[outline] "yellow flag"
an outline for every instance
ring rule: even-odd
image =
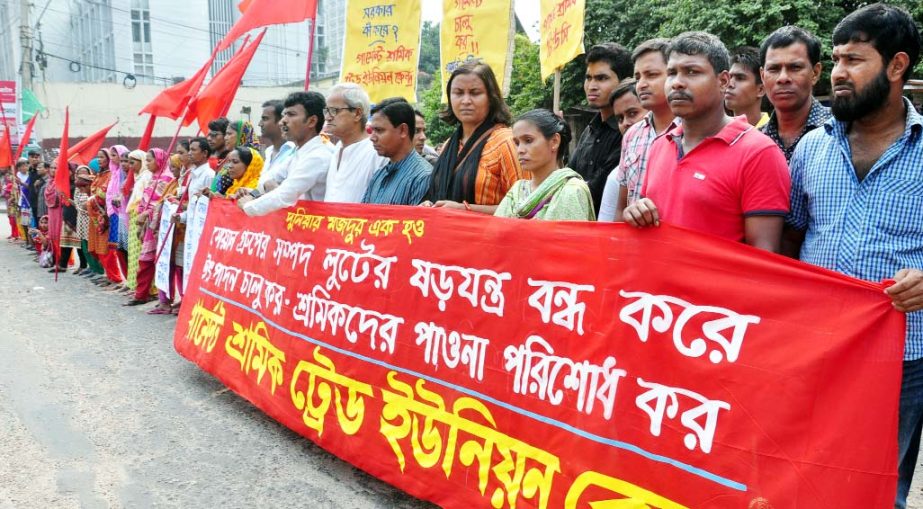
[[[584,53],[584,24],[585,0],[541,0],[541,28],[540,32],[541,44],[540,52],[541,74],[543,80],[579,55]]]
[[[399,2],[385,3],[379,0],[349,0],[347,5],[345,38],[341,72],[341,81],[357,83],[363,86],[374,104],[388,97],[403,97],[412,103],[416,103],[416,84],[419,56],[421,11],[420,0],[403,0]]]
[[[509,79],[512,69],[513,38],[515,31],[512,0],[443,0],[443,17],[440,42],[443,89],[443,101],[447,100],[444,89],[453,70],[467,60],[480,59],[490,66],[496,76],[504,96],[508,95]]]

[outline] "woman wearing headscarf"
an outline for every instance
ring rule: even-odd
[[[137,288],[138,265],[141,248],[140,228],[137,222],[138,212],[138,207],[145,190],[152,180],[154,171],[157,171],[157,163],[151,155],[140,150],[132,150],[128,157],[130,163],[128,176],[122,190],[123,195],[127,197],[128,234],[127,243],[127,269],[125,286],[134,292]]]
[[[80,249],[87,264],[86,268],[76,273],[88,277],[95,275],[101,275],[105,272],[95,257],[91,254],[89,248],[89,218],[87,204],[91,186],[95,179],[92,169],[88,166],[78,166],[75,172],[75,178],[74,203],[77,215],[76,226],[76,234],[80,241]],[[95,168],[99,168],[98,163]],[[91,163],[98,160],[94,159]]]
[[[100,167],[100,178],[105,171],[110,176],[105,179],[106,184],[104,200],[107,226],[106,230],[108,242],[106,262],[100,259],[105,269],[109,281],[118,284],[124,281],[127,270],[127,257],[125,251],[120,249],[120,231],[128,228],[122,217],[126,203],[121,191],[127,171],[128,157],[129,150],[124,145],[116,145],[107,150],[101,150],[98,156]],[[113,272],[118,274],[117,280],[112,279]]]
[[[152,285],[155,275],[156,256],[157,246],[156,226],[153,222],[155,209],[167,189],[168,184],[174,180],[168,161],[166,152],[159,148],[149,150],[146,156],[147,168],[153,171],[150,182],[142,192],[135,209],[136,218],[135,222],[138,229],[141,244],[138,258],[137,285],[133,299],[129,300],[125,305],[132,306],[143,304],[152,300]]]
[[[259,144],[254,135],[254,128],[251,121],[239,120],[229,124],[225,134],[225,150],[229,151],[228,156],[222,163],[220,169],[216,174],[207,194],[228,195],[227,191],[233,183],[234,178],[229,175],[229,160],[230,152],[238,147],[245,147],[259,149]]]
[[[170,288],[158,288],[158,304],[147,313],[154,315],[166,315],[171,314],[174,301],[180,297],[180,290],[182,282],[182,248],[181,244],[184,240],[185,225],[181,223],[173,223],[171,238],[166,240],[172,242],[169,282],[170,280]],[[160,198],[154,206],[152,213],[151,226],[155,237],[159,234],[158,230],[164,209],[164,204],[168,202],[176,203],[178,199],[178,191],[188,172],[186,165],[187,158],[181,144],[178,148],[177,153],[170,156],[168,164],[172,175],[176,177],[167,184]],[[179,267],[176,262],[178,256],[180,265]]]
[[[232,178],[232,184],[226,191],[225,196],[234,196],[238,189],[244,188],[253,189],[258,185],[259,180],[264,164],[264,160],[258,151],[254,148],[243,146],[239,146],[228,154],[228,176]]]
[[[62,204],[62,218],[63,220],[60,239],[61,257],[58,263],[59,271],[66,271],[68,263],[71,257],[71,253],[76,253],[79,262],[79,266],[74,273],[76,274],[86,269],[88,265],[87,259],[81,249],[81,243],[77,231],[78,212],[75,203],[75,195],[76,191],[75,180],[76,164],[70,164],[68,168],[69,178],[69,196],[63,197],[59,194]],[[54,185],[53,181],[50,185]]]
[[[459,126],[448,141],[433,170],[432,182],[426,205],[467,210],[492,215],[513,184],[525,177],[516,157],[510,128],[511,114],[503,99],[499,86],[491,68],[480,60],[463,63],[453,71],[446,87],[449,104],[441,116],[446,123]]]

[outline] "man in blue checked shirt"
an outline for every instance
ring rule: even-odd
[[[414,146],[416,114],[413,108],[405,99],[397,97],[383,100],[371,109],[370,130],[370,139],[378,155],[389,158],[389,163],[375,172],[372,176],[361,203],[392,205],[420,205],[429,189],[431,181],[432,167],[417,151]]]
[[[832,108],[834,118],[804,136],[791,159],[792,201],[783,250],[807,262],[869,281],[896,280],[886,291],[896,309],[908,314],[899,417],[899,480],[895,508],[904,508],[918,454],[923,423],[923,311],[923,194],[923,118],[901,92],[920,56],[922,38],[911,16],[903,9],[875,3],[854,12],[840,22],[833,33]]]

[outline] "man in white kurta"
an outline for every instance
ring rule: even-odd
[[[388,163],[388,159],[378,155],[369,139],[366,129],[366,123],[370,108],[370,101],[368,95],[359,85],[352,83],[343,83],[332,87],[326,101],[325,122],[332,135],[339,139],[336,145],[334,156],[330,162],[326,177],[326,190],[324,198],[325,202],[357,203],[361,202],[373,174]]]

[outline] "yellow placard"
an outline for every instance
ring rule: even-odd
[[[584,31],[585,0],[541,0],[541,27],[540,31],[541,45],[540,51],[541,75],[543,80],[585,51],[583,43]]]
[[[513,38],[515,29],[513,22],[513,7],[512,0],[443,0],[443,19],[441,27],[440,42],[443,89],[443,101],[446,101],[445,90],[449,77],[456,67],[470,59],[480,59],[489,65],[494,72],[504,96],[508,95],[509,79],[512,69]]]
[[[345,38],[341,72],[341,81],[362,84],[374,104],[388,97],[403,97],[410,102],[416,103],[416,84],[421,32],[421,0],[395,0],[390,3],[386,0],[349,0],[347,5]]]

